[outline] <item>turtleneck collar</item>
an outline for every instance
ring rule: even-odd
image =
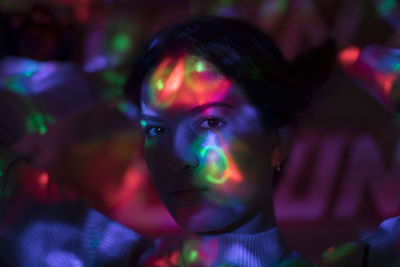
[[[181,258],[183,266],[248,266],[261,267],[278,266],[285,255],[287,250],[282,240],[278,226],[264,232],[253,234],[225,234],[214,236],[202,236],[191,233],[184,234]]]

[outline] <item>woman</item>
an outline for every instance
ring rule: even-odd
[[[310,61],[300,60],[298,65],[287,63],[273,42],[262,32],[249,24],[233,19],[214,17],[203,17],[163,30],[152,39],[140,55],[134,66],[131,79],[126,88],[127,96],[141,107],[142,123],[145,134],[145,152],[148,165],[153,181],[162,200],[173,217],[186,230],[181,242],[163,242],[156,250],[142,258],[142,265],[147,266],[274,266],[293,262],[297,266],[305,261],[285,247],[275,222],[272,201],[275,173],[279,171],[289,149],[289,129],[296,116],[307,104],[313,88],[326,78],[334,50],[331,44],[318,52],[319,57],[312,58],[319,69],[310,73]]]

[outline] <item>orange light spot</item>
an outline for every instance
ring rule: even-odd
[[[166,82],[164,92],[166,92],[170,94],[176,91],[181,84],[182,84],[184,76],[184,63],[183,59],[180,59],[177,65],[174,69],[169,77]]]

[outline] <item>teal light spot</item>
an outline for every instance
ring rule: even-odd
[[[188,259],[191,263],[192,262],[196,261],[198,254],[199,253],[195,250],[191,250],[193,251],[190,251]]]
[[[26,89],[21,78],[16,76],[10,78],[5,82],[6,88],[7,88],[12,91],[19,94],[24,94],[26,93]]]
[[[400,125],[400,114],[398,114],[395,116],[395,120],[398,125]]]
[[[140,123],[143,128],[145,128],[147,126],[147,122],[144,120],[140,120]]]
[[[389,13],[395,8],[396,4],[396,0],[383,0],[378,7],[378,12],[383,15],[387,15]]]
[[[195,70],[198,72],[200,72],[204,71],[204,63],[200,61],[198,62],[197,62],[195,66]]]
[[[162,90],[164,86],[163,82],[160,80],[158,80],[156,84],[156,86],[158,90]]]
[[[112,49],[118,52],[123,52],[127,50],[131,47],[132,43],[130,38],[127,34],[123,33],[117,33],[112,40]]]
[[[96,240],[92,242],[92,248],[96,248],[98,246],[99,242],[99,240]]]
[[[228,7],[232,6],[234,4],[234,0],[219,0],[218,3],[223,6]]]
[[[34,71],[28,71],[30,70],[24,72],[24,76],[29,78],[30,77],[34,74]]]
[[[395,71],[399,71],[400,69],[400,62],[396,63],[395,63],[392,68],[394,72]]]

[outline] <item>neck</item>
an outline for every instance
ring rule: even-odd
[[[224,234],[255,234],[259,233],[264,232],[276,226],[274,211],[271,202],[263,201],[258,201],[258,204],[246,214],[236,222],[224,228],[213,231],[203,232],[196,233],[199,235],[204,236],[214,236]]]

